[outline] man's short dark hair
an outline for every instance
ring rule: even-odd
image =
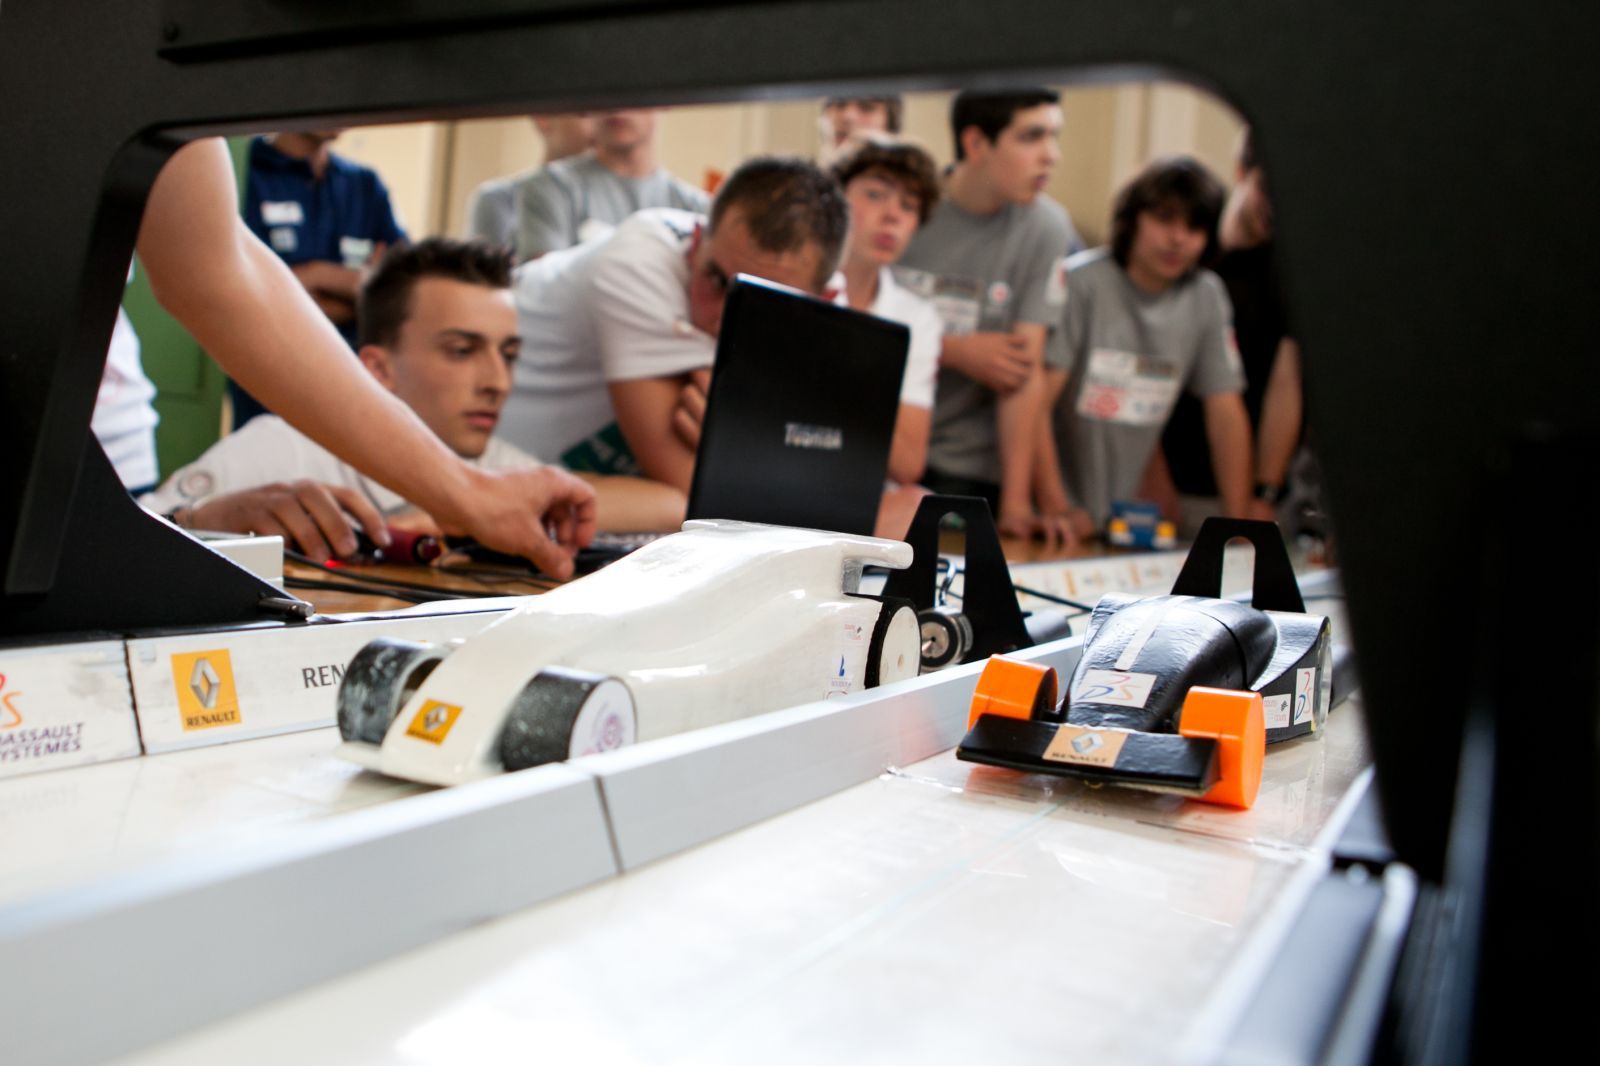
[[[965,129],[976,126],[989,142],[995,142],[1003,130],[1009,126],[1017,112],[1042,105],[1059,103],[1059,93],[1046,87],[1027,87],[1000,91],[980,90],[969,90],[958,93],[951,102],[950,118],[956,161],[964,160],[964,149],[961,138]]]
[[[837,266],[848,229],[848,207],[839,184],[813,162],[799,157],[761,156],[744,162],[720,185],[710,211],[710,230],[714,232],[727,212],[736,206],[743,208],[743,218],[756,245],[764,251],[781,254],[799,250],[809,242],[817,242],[822,252],[815,285],[820,292]]]
[[[1218,224],[1226,195],[1223,185],[1206,167],[1190,156],[1163,157],[1152,162],[1121,190],[1114,206],[1111,224],[1111,250],[1116,262],[1125,269],[1137,231],[1138,217],[1143,212],[1174,207],[1183,213],[1192,227],[1207,232],[1207,243],[1198,265],[1205,266],[1213,260],[1218,250]]]
[[[401,327],[410,314],[410,299],[415,284],[421,279],[434,277],[503,290],[511,286],[513,259],[510,249],[484,241],[431,237],[414,243],[391,246],[362,286],[357,307],[359,343],[390,347],[397,343]]]
[[[897,185],[919,199],[919,225],[926,222],[940,195],[939,175],[935,161],[919,146],[910,142],[870,136],[863,139],[861,144],[834,162],[830,170],[842,189],[847,187],[852,180],[865,174],[877,175]]]
[[[830,97],[824,101],[824,109],[835,106],[841,106],[850,102],[861,104],[880,104],[886,109],[886,132],[898,134],[902,127],[904,106],[902,97],[898,95],[882,95],[880,96],[842,96]]]

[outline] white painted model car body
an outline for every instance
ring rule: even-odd
[[[428,783],[451,784],[501,772],[500,737],[512,703],[546,667],[566,667],[619,680],[622,685],[596,692],[573,729],[570,756],[645,740],[861,690],[873,673],[881,683],[917,675],[919,664],[919,628],[909,607],[888,611],[882,601],[853,595],[864,564],[903,568],[911,563],[912,548],[901,541],[715,520],[694,521],[597,572],[538,596],[448,652],[398,708],[380,746],[356,740],[341,745],[341,754],[375,770]]]

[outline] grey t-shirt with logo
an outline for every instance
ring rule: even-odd
[[[1244,376],[1231,333],[1231,310],[1223,282],[1209,270],[1200,270],[1156,296],[1136,288],[1105,248],[1078,254],[1067,261],[1067,290],[1062,335],[1070,360],[1071,376],[1054,413],[1057,444],[1069,492],[1103,526],[1114,500],[1132,498],[1181,390],[1199,397],[1244,389]]]
[[[520,261],[579,244],[604,235],[640,209],[671,208],[705,214],[710,208],[707,194],[661,169],[643,178],[621,177],[602,166],[590,152],[554,161],[519,183],[516,189],[516,252]]]
[[[895,269],[897,282],[933,303],[942,318],[946,335],[1008,331],[1020,323],[1037,323],[1053,330],[1045,361],[1065,366],[1065,353],[1056,337],[1064,294],[1063,257],[1080,242],[1065,211],[1043,195],[1029,205],[1009,205],[993,215],[972,215],[946,200],[941,202],[916,235]],[[928,465],[943,474],[998,483],[1001,471],[995,410],[996,395],[991,389],[951,369],[940,369],[931,431]]]

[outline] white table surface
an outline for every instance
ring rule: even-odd
[[[1240,958],[1258,952],[1285,908],[1325,864],[1330,820],[1369,760],[1356,706],[1336,709],[1324,733],[1270,750],[1261,798],[1249,812],[961,763],[947,752],[674,857],[148,1049],[124,1064],[627,1062],[1150,1062],[1202,1056],[1224,1004],[1236,998]],[[321,796],[341,805],[373,797],[364,775],[331,774],[313,757],[285,802],[280,778],[247,800],[283,822],[316,814],[288,800]],[[251,777],[241,766],[205,771]],[[197,824],[195,840],[223,828]]]

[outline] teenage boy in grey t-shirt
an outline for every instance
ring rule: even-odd
[[[1186,389],[1201,400],[1216,478],[1227,514],[1244,517],[1250,494],[1250,429],[1242,398],[1243,373],[1231,334],[1229,305],[1222,281],[1199,265],[1216,252],[1217,224],[1225,194],[1218,180],[1191,158],[1173,158],[1154,161],[1121,192],[1114,210],[1111,246],[1069,259],[1063,336],[1071,361],[1071,378],[1054,412],[1068,488],[1101,526],[1106,522],[1112,501],[1140,496],[1141,482],[1180,392]]]
[[[678,179],[658,165],[654,142],[656,111],[645,109],[602,113],[596,120],[594,149],[550,164],[523,180],[517,187],[516,255],[523,261],[605,235],[634,212],[647,208],[671,208],[704,214],[709,208],[709,197],[702,191]]]
[[[947,176],[942,202],[911,243],[896,273],[904,285],[933,302],[945,323],[926,483],[936,490],[986,496],[995,509],[1003,534],[1071,541],[1075,528],[1060,482],[1046,405],[1048,394],[1043,367],[1063,296],[1061,258],[1078,242],[1065,211],[1041,194],[1059,157],[1060,111],[1057,94],[1045,88],[1002,92],[965,92],[955,97],[950,114],[957,159]]]
[[[473,193],[467,208],[468,229],[467,236],[514,249],[517,227],[516,206],[518,186],[537,172],[537,168],[518,174],[494,178],[480,184]],[[583,112],[532,115],[531,120],[544,146],[544,165],[588,151],[593,143],[594,116]]]

